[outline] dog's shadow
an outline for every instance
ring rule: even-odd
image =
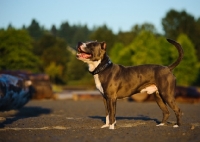
[[[149,116],[139,115],[135,117],[124,117],[118,116],[117,115],[116,120],[135,120],[150,121],[154,121],[158,124],[160,124],[160,121],[158,119],[147,117]],[[89,118],[95,119],[99,119],[105,123],[105,117],[99,116],[89,116]]]
[[[31,117],[35,117],[39,116],[43,114],[48,114],[52,112],[51,109],[43,108],[35,106],[26,106],[16,111],[11,110],[11,111],[6,112],[2,112],[0,113],[0,117],[2,117],[2,116],[6,118],[5,121],[1,122],[0,123],[0,128],[4,128],[5,126],[6,125],[11,124],[16,121],[20,119],[28,118]]]

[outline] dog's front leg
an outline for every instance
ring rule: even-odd
[[[103,96],[104,107],[105,105],[106,117],[106,124],[104,124],[101,128],[109,127],[109,113],[108,108],[107,101]]]
[[[115,113],[116,115],[116,101],[118,100],[110,98],[108,99],[107,100],[107,104],[109,112],[109,129],[114,129],[114,125],[116,124]]]

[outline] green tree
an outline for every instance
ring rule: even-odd
[[[145,23],[141,25],[135,24],[137,25],[133,26],[131,31],[137,35],[138,34],[142,31],[146,31],[156,34],[157,32],[157,31],[154,25],[150,23]]]
[[[68,44],[71,47],[75,48],[75,47],[77,43],[77,42],[82,41],[86,41],[90,38],[88,38],[91,32],[86,25],[71,25],[67,22],[63,22],[65,23],[62,23],[59,30],[58,31],[58,36],[65,39],[65,40]]]
[[[51,34],[44,34],[36,43],[34,49],[34,53],[39,56],[42,56],[46,50],[53,47],[57,47],[62,50],[63,50],[64,54],[65,53],[68,51],[66,50],[67,44],[64,39],[57,37],[56,37]],[[67,59],[65,58],[67,57],[63,58],[63,60]]]
[[[45,73],[49,75],[52,82],[58,84],[60,83],[60,78],[62,78],[63,68],[61,65],[56,65],[56,63],[54,62],[50,62],[50,64],[49,65],[45,67]]]
[[[111,51],[111,59],[116,60],[117,62],[117,63],[125,65],[131,65],[150,64],[163,64],[163,61],[161,55],[164,54],[161,45],[158,44],[162,43],[158,41],[163,40],[160,36],[160,38],[156,36],[151,32],[147,31],[141,31],[138,35],[128,46],[122,47],[124,45],[120,44],[116,44]]]
[[[67,43],[70,44],[69,40],[71,40],[70,34],[71,35],[72,35],[71,31],[71,27],[69,23],[68,22],[62,23],[58,32],[60,32],[58,34],[60,35],[58,36],[66,40]]]
[[[79,25],[71,27],[73,28],[73,35],[72,33],[73,36],[71,40],[72,44],[71,43],[72,47],[71,45],[72,48],[76,48],[76,44],[80,41],[84,41],[82,42],[87,41],[88,41],[89,37],[89,36],[91,32],[87,27],[85,24],[85,26]]]
[[[158,38],[151,32],[146,31],[142,31],[135,39],[131,45],[130,44],[130,49],[132,49],[132,52],[135,53],[132,57],[131,60],[134,65],[147,64],[163,64],[162,61],[161,53],[162,51],[162,46],[159,45],[159,38]]]
[[[125,65],[127,66],[132,65],[132,64],[131,60],[130,60],[134,53],[132,51],[129,47],[125,46],[121,43],[117,42],[119,43],[115,43],[115,44],[112,48],[110,52],[110,57],[113,62],[119,64]]]
[[[127,45],[128,45],[133,41],[136,36],[136,33],[132,32],[133,31],[129,31],[125,32],[121,31],[116,35],[116,38],[118,43],[121,43],[126,46]],[[116,42],[115,43],[116,45]]]
[[[37,40],[42,37],[43,33],[43,30],[40,26],[38,22],[34,19],[33,19],[30,25],[30,26],[27,27],[27,30],[32,38],[36,40]]]
[[[75,55],[72,55],[70,59],[70,62],[68,62],[67,67],[67,76],[68,80],[80,80],[84,77],[86,73],[88,73],[87,65],[82,62],[78,60],[77,60]]]
[[[193,16],[189,14],[185,11],[184,10],[180,12],[179,12],[175,10],[170,10],[162,20],[162,22],[163,28],[165,32],[165,36],[169,38],[176,39],[180,34],[184,34],[188,35],[188,36],[194,44],[196,50],[197,50],[196,54],[199,55],[200,55],[200,39],[199,41],[200,33],[200,18],[196,20]],[[200,56],[198,56],[199,58],[200,61]]]
[[[28,33],[26,31],[22,30],[16,30],[12,28],[13,29],[8,29],[5,31],[0,31],[0,69],[13,70],[27,70],[35,72],[38,72],[41,64],[40,63],[39,58],[32,53],[32,40]]]
[[[113,58],[113,60],[122,64],[130,65],[131,63],[131,61],[127,61],[131,59],[127,57],[130,57],[133,53],[130,53],[133,51],[129,51],[131,50],[124,48],[126,47],[132,43],[138,35],[139,34],[143,31],[149,32],[156,35],[157,33],[157,31],[153,24],[147,23],[145,23],[141,25],[134,25],[131,30],[132,31],[124,32],[121,31],[116,35],[117,39],[117,43],[115,43],[111,50],[111,53],[110,53]],[[130,55],[130,56],[124,55],[123,58],[127,60],[124,61],[124,60],[119,61],[120,59],[118,55],[122,54],[124,53],[120,53],[122,52],[120,51],[124,49],[127,50],[127,54]]]
[[[67,66],[66,65],[70,60],[70,53],[67,49],[67,45],[64,39],[62,39],[58,37],[56,37],[50,34],[46,34],[39,40],[38,40],[37,44],[35,47],[34,51],[40,58],[43,64],[43,69],[46,73],[50,75],[53,81],[55,81],[55,83],[63,83],[67,82],[66,78],[64,77],[65,75],[65,71],[67,70]],[[58,69],[55,68],[59,67],[58,68]],[[59,75],[58,73],[59,70]],[[51,71],[52,69],[52,73]],[[54,68],[56,69],[53,69]]]
[[[57,30],[55,25],[52,25],[51,30],[50,31],[53,36],[57,36],[58,32],[58,30]]]
[[[170,10],[162,20],[163,29],[164,29],[166,37],[169,37],[175,39],[177,38],[179,34],[184,33],[189,34],[190,32],[194,32],[195,28],[195,20],[193,16],[189,14],[185,11],[177,12],[179,11],[174,10]]]

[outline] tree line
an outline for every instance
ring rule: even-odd
[[[161,20],[164,31],[164,34],[158,33],[155,27],[150,23],[145,23],[141,25],[134,25],[130,31],[120,31],[116,34],[105,25],[104,25],[90,29],[85,25],[72,25],[67,22],[62,23],[59,28],[54,25],[49,29],[46,29],[37,22],[34,18],[29,26],[24,25],[19,29],[14,28],[11,24],[5,29],[0,29],[0,70],[21,70],[30,71],[34,73],[45,73],[49,75],[53,83],[60,84],[72,84],[77,85],[86,83],[93,86],[93,81],[92,76],[88,73],[86,65],[75,58],[75,51],[76,45],[78,41],[87,41],[92,40],[105,41],[107,44],[107,51],[112,61],[115,63],[131,66],[131,65],[148,64],[154,64],[170,65],[178,56],[176,49],[166,41],[166,38],[170,38],[176,40],[183,46],[184,52],[184,57],[181,63],[174,71],[174,73],[177,77],[177,81],[178,85],[193,85],[200,86],[200,39],[199,41],[200,33],[200,18],[196,19],[191,15],[185,11],[170,10],[166,13],[165,17]]]

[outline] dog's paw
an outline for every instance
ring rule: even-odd
[[[180,126],[176,124],[172,127],[174,128],[178,128]]]
[[[100,127],[103,128],[109,127],[109,124],[106,124],[102,126]]]
[[[157,125],[155,126],[164,126],[166,124],[163,123],[161,123]]]
[[[115,130],[114,129],[114,124],[115,126],[114,122],[112,125],[109,125],[109,129]]]
[[[114,129],[115,124],[116,126],[116,120],[113,124],[109,125],[109,129]]]

